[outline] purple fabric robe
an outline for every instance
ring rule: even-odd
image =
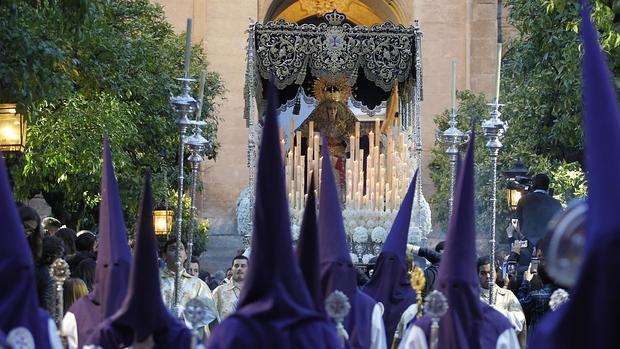
[[[371,297],[357,289],[357,273],[350,256],[336,185],[329,156],[323,156],[319,211],[319,254],[321,270],[321,286],[324,299],[336,290],[340,290],[348,297],[351,304],[351,309],[343,324],[349,335],[348,348],[369,348],[371,340],[372,312],[376,302]],[[328,149],[326,138],[324,136],[322,149]]]
[[[2,223],[0,251],[0,280],[3,280],[3,284],[0,288],[0,329],[6,336],[10,336],[12,330],[22,326],[32,334],[36,348],[50,348],[50,340],[48,327],[49,317],[39,306],[34,271],[34,262],[10,187],[8,175],[3,156],[0,152],[0,219]]]
[[[417,177],[417,170],[406,194],[381,252],[377,260],[375,270],[369,282],[363,287],[363,291],[377,301],[384,305],[383,319],[385,327],[387,344],[391,346],[396,329],[405,310],[417,302],[417,295],[411,284],[407,271],[406,247]]]

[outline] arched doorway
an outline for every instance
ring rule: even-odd
[[[264,18],[264,22],[277,19],[284,19],[289,22],[294,23],[299,22],[310,17],[321,17],[322,15],[335,9],[339,12],[344,13],[351,22],[358,25],[370,26],[388,21],[398,24],[408,25],[411,21],[409,17],[403,9],[399,1],[369,0],[333,0],[329,1],[313,0],[274,0],[269,6]]]

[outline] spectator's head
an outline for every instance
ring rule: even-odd
[[[28,240],[29,244],[35,263],[40,261],[42,254],[43,230],[42,232],[40,217],[36,210],[28,206],[21,206],[18,210],[23,227]]]
[[[89,292],[93,290],[93,286],[96,266],[96,260],[89,258],[83,260],[78,264],[76,273],[76,277],[77,277],[83,280],[87,287]]]
[[[41,263],[45,265],[50,266],[56,259],[64,257],[64,244],[62,240],[54,236],[47,236],[43,238],[42,250]]]
[[[85,282],[79,278],[69,278],[64,281],[63,302],[64,310],[65,314],[67,311],[75,301],[83,296],[88,295],[89,291]]]
[[[218,285],[222,283],[226,275],[224,271],[220,270],[219,270],[215,272],[213,278],[216,284],[218,284]]]
[[[241,254],[234,257],[232,263],[231,269],[232,275],[232,280],[237,283],[242,283],[244,282],[248,266],[248,258]]]
[[[53,235],[62,227],[62,223],[57,219],[52,217],[45,217],[42,221],[42,227],[46,235]]]
[[[65,246],[65,254],[68,256],[76,254],[76,243],[75,245],[76,238],[76,234],[74,230],[66,227],[60,229],[56,232],[55,236],[61,239]]]
[[[226,278],[227,280],[231,280],[232,276],[232,268],[228,268],[226,271]]]
[[[179,255],[182,267],[185,263],[187,258],[183,242],[177,242],[177,239],[173,237],[168,240],[164,243],[163,250],[164,259],[166,262],[167,268],[172,271],[176,271],[176,254],[177,244],[179,244]]]
[[[189,270],[188,271],[190,275],[198,277],[200,272],[200,265],[199,260],[196,256],[192,256],[189,266]]]
[[[95,234],[90,231],[86,230],[82,230],[77,233],[77,237],[75,243],[77,252],[94,252],[94,248],[96,240]]]
[[[435,247],[435,251],[439,253],[442,253],[445,248],[445,241],[440,241]]]
[[[549,188],[550,181],[549,177],[545,174],[536,174],[532,179],[532,188],[535,190],[543,190],[547,191]]]
[[[479,282],[480,287],[484,289],[488,289],[491,281],[491,275],[492,271],[491,266],[491,260],[489,256],[478,257],[477,264],[477,271]]]

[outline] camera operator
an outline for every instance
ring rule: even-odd
[[[533,192],[529,193],[519,200],[517,207],[516,213],[518,221],[518,230],[531,244],[536,245],[544,236],[549,222],[557,212],[563,210],[559,201],[549,195],[549,190],[550,178],[545,174],[537,174],[532,179],[532,188]]]
[[[519,284],[522,280],[522,276],[525,270],[527,270],[536,247],[544,236],[547,230],[548,223],[562,207],[559,201],[549,195],[549,190],[550,178],[545,174],[537,174],[532,179],[532,185],[528,193],[520,199],[517,205],[516,218],[508,228],[507,231],[512,248],[511,254],[509,260],[517,264],[517,277]]]

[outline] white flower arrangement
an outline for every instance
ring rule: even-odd
[[[377,226],[372,230],[371,235],[371,240],[375,243],[384,243],[387,236],[387,232],[383,227],[379,226]]]
[[[408,243],[413,244],[419,243],[421,240],[422,236],[421,232],[419,228],[414,226],[412,228],[410,225],[410,228],[408,232],[408,237],[407,239]]]
[[[368,264],[370,260],[371,259],[376,256],[372,255],[374,254],[366,254],[362,256],[362,261],[364,264]]]
[[[368,231],[365,227],[361,226],[359,226],[355,228],[352,236],[352,240],[355,242],[360,243],[367,242],[369,236]]]

